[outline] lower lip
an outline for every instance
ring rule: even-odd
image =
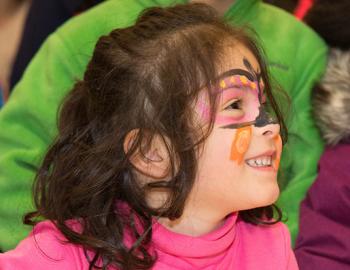
[[[247,165],[251,168],[261,171],[264,171],[277,172],[275,168],[273,166],[269,166],[263,167],[264,166],[260,167],[255,167],[250,165],[246,163],[246,165]]]

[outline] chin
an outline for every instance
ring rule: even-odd
[[[280,192],[278,185],[275,186],[270,188],[271,189],[266,190],[262,190],[256,194],[255,195],[252,199],[254,202],[255,206],[254,208],[262,207],[274,204],[277,200],[279,196]]]

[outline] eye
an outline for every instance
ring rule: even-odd
[[[224,110],[241,110],[242,108],[242,100],[238,99],[234,100],[233,100],[229,102],[225,107],[224,105]]]

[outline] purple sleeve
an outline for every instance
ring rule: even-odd
[[[349,257],[350,246],[350,145],[342,144],[335,147],[326,149],[320,160],[318,176],[301,205],[300,216],[300,226],[299,235],[296,242],[295,251],[299,266],[301,270],[325,269],[340,270],[350,269],[350,255]]]
[[[82,254],[80,248],[64,242],[65,240],[63,236],[51,222],[45,221],[47,222],[42,222],[35,226],[31,234],[27,238],[20,242],[18,246],[13,250],[0,254],[0,270],[7,270],[24,269],[29,270],[48,270],[46,269],[55,270],[73,270],[84,269],[86,268],[80,255]]]

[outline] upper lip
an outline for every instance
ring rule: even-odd
[[[266,151],[257,155],[247,158],[246,160],[257,159],[262,157],[271,156],[273,158],[274,158],[276,154],[276,150],[270,150]]]

